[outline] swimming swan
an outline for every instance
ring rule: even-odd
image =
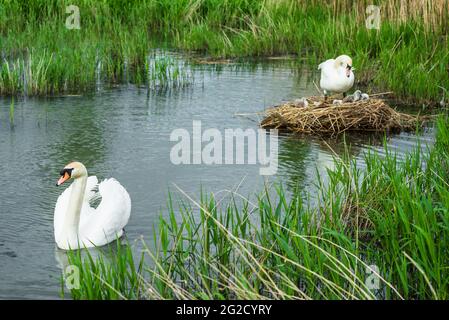
[[[61,176],[55,185],[59,186],[69,179],[74,179],[73,183],[58,197],[54,212],[54,226],[55,240],[58,247],[65,250],[105,245],[115,240],[123,234],[123,229],[128,222],[131,210],[131,201],[128,193],[124,187],[117,181],[113,178],[107,179],[99,183],[96,176],[88,176],[85,166],[79,162],[71,162],[60,173]],[[101,197],[101,201],[97,208],[92,207],[91,203],[99,200]]]
[[[345,55],[341,55],[335,59],[330,59],[325,61],[321,63],[318,67],[321,71],[320,86],[323,90],[326,97],[329,92],[336,93],[341,93],[345,96],[347,91],[353,86],[354,82],[354,76],[352,64],[352,60],[349,56]]]

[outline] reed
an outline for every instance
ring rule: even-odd
[[[110,246],[108,250],[103,250],[101,255],[93,256],[87,251],[73,251],[68,254],[68,264],[80,266],[79,267],[82,290],[75,289],[70,292],[73,299],[100,299],[104,300],[125,299],[139,299],[144,292],[145,288],[140,275],[143,265],[143,259],[137,265],[130,246],[122,246],[118,241]],[[65,297],[64,284],[64,277],[61,282],[62,285],[61,297]]]
[[[145,69],[147,70],[147,84],[150,89],[161,90],[183,88],[194,83],[194,73],[190,66],[184,61],[178,57],[170,55],[165,52],[161,53],[156,52],[149,56],[145,65]]]
[[[423,1],[413,0],[373,1],[382,8],[380,30],[366,28],[367,7],[372,1],[328,0],[324,1],[264,0],[257,1],[243,0],[164,0],[156,1],[144,0],[130,4],[119,1],[101,1],[84,0],[78,2],[81,16],[81,30],[69,30],[65,28],[65,6],[71,4],[67,1],[32,1],[11,0],[0,4],[0,31],[2,35],[2,48],[0,88],[2,94],[54,94],[58,92],[82,92],[91,89],[95,82],[98,62],[101,61],[101,80],[114,83],[128,81],[139,85],[148,82],[146,64],[148,53],[155,47],[169,47],[198,52],[218,58],[264,56],[291,54],[299,56],[299,65],[313,66],[323,59],[344,53],[351,55],[357,68],[356,77],[360,84],[369,85],[375,90],[393,90],[398,97],[425,103],[433,103],[440,100],[442,92],[439,87],[449,88],[446,63],[448,54],[447,36],[448,4],[446,0]],[[30,92],[24,89],[32,84],[22,84],[30,68],[39,73]],[[30,53],[33,57],[31,66],[28,62]]]
[[[144,241],[139,248],[133,247],[138,256],[143,255],[146,260],[134,260],[129,250],[111,263],[82,259],[71,261],[82,269],[81,289],[71,292],[72,297],[100,299],[111,295],[110,291],[121,292],[114,297],[125,299],[258,299],[264,298],[287,299],[448,299],[449,271],[447,264],[449,257],[449,188],[444,178],[449,172],[449,126],[446,117],[437,121],[436,143],[425,156],[418,148],[400,161],[386,146],[384,156],[369,151],[364,158],[366,168],[362,171],[352,157],[335,158],[334,169],[328,171],[326,183],[320,178],[309,196],[302,196],[299,190],[286,191],[279,185],[274,192],[268,188],[253,200],[231,192],[227,199],[216,199],[213,195],[207,196],[202,192],[197,200],[178,188],[177,199],[168,198],[168,212],[160,217],[151,245]],[[312,194],[316,195],[316,202],[308,202]],[[129,282],[124,291],[121,285]],[[133,264],[142,266],[132,270]]]

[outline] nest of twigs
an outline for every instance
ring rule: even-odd
[[[307,99],[308,105],[306,106],[301,102],[291,102],[278,106],[273,107],[266,110],[266,115],[261,124],[261,128],[272,128],[285,130],[297,133],[316,134],[338,134],[347,131],[377,132],[382,131],[390,132],[411,131],[415,131],[417,127],[422,125],[426,117],[406,114],[398,112],[389,106],[381,99],[371,98],[367,100],[361,100],[354,102],[348,102],[334,105],[332,99],[325,100],[321,97],[311,97]]]

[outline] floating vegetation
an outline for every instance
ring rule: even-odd
[[[325,100],[323,97],[309,97],[305,106],[303,101],[291,102],[268,109],[265,117],[261,122],[261,128],[272,128],[281,129],[296,133],[319,134],[337,134],[348,131],[375,132],[381,131],[386,132],[413,131],[420,127],[428,117],[411,115],[398,112],[389,106],[381,99],[373,99],[361,100],[353,102],[346,102],[339,104],[332,103],[332,99]]]

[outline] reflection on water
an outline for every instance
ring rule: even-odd
[[[309,80],[315,74],[304,72],[294,72],[290,63],[273,62],[264,64],[240,64],[196,67],[195,84],[178,90],[148,91],[142,88],[123,86],[113,89],[104,89],[91,96],[74,96],[40,99],[16,98],[13,131],[9,124],[9,98],[0,99],[0,293],[2,298],[58,298],[59,288],[60,266],[65,266],[64,254],[55,249],[53,234],[53,212],[55,201],[63,189],[54,186],[59,170],[72,159],[82,161],[90,173],[100,178],[115,177],[126,187],[132,199],[131,219],[126,229],[130,242],[142,235],[147,239],[152,239],[152,226],[157,224],[159,213],[164,212],[168,190],[175,190],[174,183],[190,195],[198,195],[201,188],[219,194],[238,185],[240,194],[249,195],[261,191],[266,178],[259,176],[259,165],[172,165],[169,156],[173,144],[168,140],[173,129],[184,128],[191,131],[193,120],[201,120],[203,128],[216,128],[222,132],[227,128],[258,129],[257,117],[235,116],[240,113],[253,114],[279,102],[317,93],[315,87]],[[342,154],[345,150],[343,137],[333,138],[281,135],[279,147],[279,169],[276,176],[268,178],[270,182],[281,181],[290,189],[298,187],[305,191],[316,182],[316,168],[321,174],[333,165],[332,158],[334,154]],[[352,155],[361,160],[365,150],[372,146],[382,154],[383,136],[346,135]],[[416,136],[412,134],[401,134],[387,138],[387,143],[400,154],[416,146]],[[432,142],[433,134],[431,130],[421,137],[423,146]]]
[[[385,153],[385,144],[390,151],[396,153],[399,161],[403,160],[407,153],[419,147],[423,153],[427,152],[429,147],[433,144],[434,137],[432,128],[427,128],[418,136],[411,133],[404,133],[386,136],[382,133],[348,133],[335,137],[322,137],[302,135],[290,135],[286,134],[281,141],[280,146],[279,155],[280,171],[278,175],[282,177],[282,182],[289,187],[290,191],[297,187],[301,190],[309,188],[317,181],[316,170],[321,177],[325,177],[326,171],[334,169],[334,159],[349,155],[357,160],[358,166],[362,168],[365,166],[364,161],[364,157],[368,149],[382,157]]]

